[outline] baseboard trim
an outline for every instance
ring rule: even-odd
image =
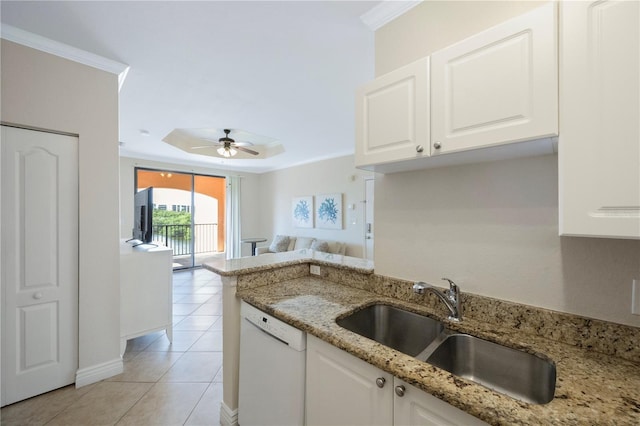
[[[220,415],[220,424],[223,426],[238,426],[238,409],[232,410],[222,400],[221,404]]]
[[[123,362],[122,358],[118,358],[111,361],[81,369],[76,372],[76,377],[75,384],[77,388],[85,386],[122,373],[123,371]]]

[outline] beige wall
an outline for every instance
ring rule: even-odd
[[[539,157],[376,176],[376,223],[375,269],[379,274],[412,280],[423,280],[442,285],[440,278],[445,276],[456,280],[464,291],[640,327],[640,316],[631,315],[631,279],[640,279],[640,241],[567,237],[558,237],[558,192],[557,155]],[[381,74],[436,50],[451,42],[465,37],[482,25],[520,13],[534,5],[523,2],[437,2],[427,1],[376,32],[376,75]]]
[[[226,177],[238,174],[227,171],[204,167],[198,167],[123,157],[120,160],[120,238],[131,238],[131,230],[133,226],[133,196],[135,177],[134,171],[136,167],[191,173],[215,176]],[[260,234],[259,225],[260,208],[258,204],[259,182],[259,175],[248,173],[241,173],[241,216],[242,236],[246,237]],[[250,255],[250,245],[244,243],[241,248],[243,257]]]
[[[375,75],[378,76],[423,57],[512,17],[522,14],[540,5],[546,0],[523,1],[519,0],[503,1],[437,1],[427,0],[378,30],[375,35]]]
[[[119,362],[119,304],[120,300],[119,279],[118,198],[118,76],[3,40],[1,50],[2,98],[2,121],[15,124],[71,133],[79,135],[79,363],[80,369],[98,368],[102,364]]]
[[[372,174],[355,169],[353,156],[345,156],[294,167],[263,174],[260,178],[260,229],[268,240],[266,244],[270,243],[273,237],[278,234],[313,237],[320,239],[340,241],[347,243],[347,256],[363,257],[364,231],[363,219],[364,177]],[[329,193],[343,193],[343,227],[340,231],[315,228],[293,228],[291,214],[292,198],[299,196],[315,196]],[[349,204],[353,206],[353,210],[348,209]]]

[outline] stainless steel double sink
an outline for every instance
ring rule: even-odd
[[[532,354],[511,348],[466,334],[455,332],[446,328],[442,322],[386,304],[375,304],[336,320],[339,326],[451,373],[517,399],[534,404],[546,404],[554,398],[556,376],[556,368],[553,362]]]

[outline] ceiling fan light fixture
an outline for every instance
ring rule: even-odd
[[[217,150],[218,154],[224,157],[228,158],[236,155],[238,151],[235,149],[229,146],[225,146],[223,147],[219,147]]]

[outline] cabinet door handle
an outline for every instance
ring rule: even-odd
[[[40,299],[43,297],[43,293],[38,291],[33,294],[33,299],[39,300]]]
[[[439,142],[435,142],[433,145],[435,149],[440,149],[441,147],[441,143]]]
[[[383,388],[385,386],[386,380],[385,378],[381,377],[380,377],[376,379],[376,384],[379,388]]]
[[[422,145],[417,145],[416,148],[416,152],[421,153],[425,150],[424,149]]]
[[[395,387],[395,392],[397,396],[402,397],[405,395],[406,388],[402,385],[400,385]]]

